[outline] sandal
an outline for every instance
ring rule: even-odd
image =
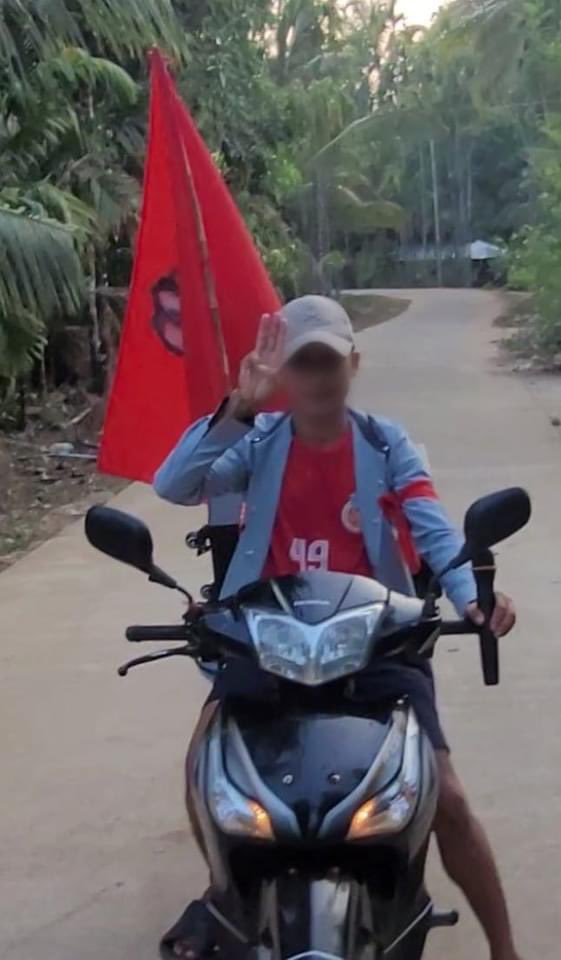
[[[211,956],[216,947],[215,926],[216,922],[208,910],[205,903],[199,899],[190,904],[175,925],[165,934],[160,943],[160,957],[164,960],[174,960],[179,957],[185,960],[202,960]]]

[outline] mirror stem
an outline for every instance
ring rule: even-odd
[[[178,585],[174,588],[183,595],[187,600],[191,607],[194,603],[194,599],[192,595],[184,588]]]
[[[437,606],[436,585],[431,582],[427,594],[424,601],[423,615],[423,619],[430,620],[434,618],[437,614]]]
[[[177,589],[177,583],[174,578],[173,578],[156,565],[152,565],[149,571],[149,581],[153,582],[171,589]]]
[[[153,565],[149,573],[149,581],[156,583],[170,589],[180,592],[188,601],[191,606],[193,603],[193,597],[187,590],[179,585],[176,580],[156,565]]]

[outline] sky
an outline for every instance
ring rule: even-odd
[[[404,14],[409,21],[415,23],[429,23],[432,15],[443,4],[443,0],[400,0],[399,5],[400,12]]]

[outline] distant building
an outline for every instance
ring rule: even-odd
[[[504,251],[499,246],[481,240],[477,240],[461,248],[460,252],[464,258],[476,262],[489,261],[501,257]],[[401,263],[411,263],[432,261],[436,262],[438,258],[437,246],[433,244],[422,245],[418,244],[400,247],[395,256]],[[458,249],[453,244],[445,244],[441,246],[440,255],[442,261],[453,261],[458,259]]]

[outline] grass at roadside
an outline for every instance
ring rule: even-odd
[[[561,365],[561,355],[545,348],[539,330],[539,319],[537,315],[534,299],[531,294],[505,291],[502,295],[503,301],[503,310],[493,323],[504,331],[502,345],[517,362],[517,369],[558,370]]]
[[[351,318],[356,333],[389,321],[403,313],[409,306],[412,301],[402,298],[396,298],[373,294],[357,295],[347,294],[342,296],[341,301]]]
[[[503,311],[494,322],[495,326],[507,329],[515,330],[521,327],[525,327],[531,320],[534,314],[533,302],[531,294],[506,291],[501,294],[504,306]]]

